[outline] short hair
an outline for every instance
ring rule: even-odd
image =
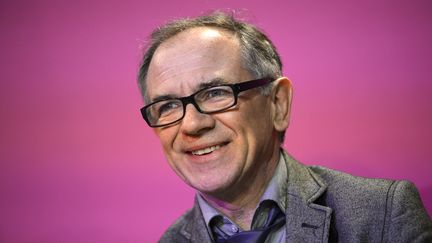
[[[198,27],[211,27],[220,28],[233,34],[239,41],[241,55],[242,65],[255,79],[264,78],[276,79],[282,76],[282,63],[279,55],[275,47],[269,38],[257,27],[249,23],[238,20],[231,14],[220,11],[215,11],[207,15],[204,15],[193,18],[185,18],[174,20],[154,30],[151,34],[145,50],[139,70],[138,77],[138,83],[140,90],[145,102],[149,102],[146,89],[146,79],[150,63],[157,48],[166,40],[186,30]],[[268,85],[261,88],[264,95],[268,94],[272,86]],[[280,137],[281,142],[283,142],[284,131]]]

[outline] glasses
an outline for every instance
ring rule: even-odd
[[[167,99],[153,102],[141,108],[141,113],[144,119],[150,127],[160,127],[170,125],[179,121],[184,118],[187,104],[193,104],[196,109],[201,113],[208,114],[218,112],[229,109],[237,104],[238,94],[244,91],[268,84],[274,80],[267,78],[262,79],[252,80],[234,84],[227,84],[219,85],[202,89],[191,95],[186,97]]]

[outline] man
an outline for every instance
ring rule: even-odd
[[[162,237],[160,242],[392,242],[426,242],[432,240],[432,224],[421,202],[414,186],[409,182],[360,178],[321,167],[307,167],[296,161],[281,148],[285,132],[289,123],[292,94],[291,81],[281,75],[282,66],[279,56],[270,40],[254,26],[236,20],[227,14],[217,12],[206,16],[171,22],[153,32],[140,69],[139,82],[146,106],[141,109],[143,117],[159,137],[169,164],[178,176],[197,191],[195,205],[173,224]]]

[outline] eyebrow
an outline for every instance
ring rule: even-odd
[[[197,89],[194,91],[196,92],[202,89],[208,88],[220,85],[226,84],[228,83],[225,79],[221,78],[215,78],[210,80],[199,84]]]
[[[149,104],[160,101],[165,100],[173,99],[177,98],[176,96],[172,95],[161,95],[159,96],[158,96],[153,99],[149,102]]]
[[[194,89],[193,93],[203,89],[212,87],[225,84],[229,83],[225,80],[226,79],[221,78],[218,77],[201,83]],[[182,97],[178,97],[172,94],[165,94],[167,95],[163,95],[157,96],[148,103],[153,103],[158,101],[172,99],[180,98]]]

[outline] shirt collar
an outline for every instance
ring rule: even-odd
[[[285,212],[286,204],[287,180],[287,170],[286,163],[284,157],[281,152],[279,159],[277,167],[275,170],[274,174],[260,200],[258,205],[265,200],[271,200],[276,202],[283,212]],[[207,226],[209,229],[209,224],[211,219],[219,215],[224,215],[213,207],[197,192],[197,197],[200,208]],[[223,218],[229,220],[226,216]]]

